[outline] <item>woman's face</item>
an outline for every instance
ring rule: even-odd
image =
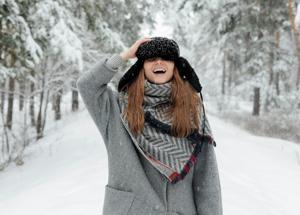
[[[174,63],[173,61],[165,60],[159,57],[155,57],[157,58],[151,58],[144,61],[144,63],[143,67],[145,72],[145,76],[148,81],[157,84],[162,84],[168,82],[172,79],[174,71]]]

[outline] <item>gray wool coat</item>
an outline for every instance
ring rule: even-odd
[[[122,120],[120,106],[118,99],[118,92],[112,89],[108,84],[112,78],[117,73],[118,69],[111,67],[106,63],[110,55],[106,55],[89,71],[82,75],[76,82],[80,94],[87,109],[103,138],[108,156],[108,182],[105,188],[105,194],[103,208],[103,215],[222,215],[222,209],[221,190],[218,169],[213,145],[209,144],[204,144],[202,150],[198,155],[196,164],[182,181],[172,184],[155,169],[136,149],[129,131]]]

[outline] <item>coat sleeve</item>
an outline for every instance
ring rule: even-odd
[[[111,115],[115,105],[117,102],[117,94],[107,85],[113,77],[117,72],[119,68],[114,68],[108,65],[107,62],[110,58],[107,54],[106,56],[99,60],[99,62],[94,65],[92,69],[80,76],[76,82],[76,85],[84,103],[88,111],[99,130],[106,145],[108,136],[108,126],[110,115]]]
[[[223,213],[221,191],[221,187],[220,182],[217,162],[213,144],[204,144],[201,151],[197,157],[197,162],[194,169],[193,186],[194,200],[197,212],[197,215],[222,215]]]

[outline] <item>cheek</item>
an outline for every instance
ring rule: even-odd
[[[149,68],[145,67],[144,68],[144,74],[145,78],[150,79],[148,78],[152,79],[152,73],[150,68],[148,67]]]
[[[151,74],[151,70],[148,68],[144,68],[144,72],[147,77],[149,77]]]
[[[169,68],[170,74],[171,75],[173,76],[175,67],[174,66],[170,66]]]
[[[151,66],[152,65],[148,64],[145,63],[143,67],[146,74],[147,72],[147,75],[150,71],[151,73]]]

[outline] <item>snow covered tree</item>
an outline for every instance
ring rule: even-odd
[[[25,77],[28,70],[33,64],[38,63],[42,56],[42,52],[41,48],[32,37],[32,32],[24,14],[26,10],[27,4],[26,6],[27,1],[4,0],[0,2],[0,45],[1,49],[0,58],[0,79],[2,95],[1,96],[1,110],[3,131],[1,136],[5,136],[1,145],[2,150],[1,163],[7,163],[13,159],[16,160],[19,156],[23,149],[27,139],[19,133],[15,136],[13,129],[14,102],[15,98],[16,88],[19,84],[15,81],[21,80]],[[7,99],[7,108],[4,107],[6,97]],[[4,122],[4,117],[7,120]]]
[[[170,8],[167,1],[163,1],[166,9],[165,18],[167,23],[174,27],[174,37],[180,44],[185,56],[189,57],[204,86],[203,91],[204,97],[218,105],[218,110],[222,113],[230,113],[237,118],[236,109],[250,114],[254,112],[261,114],[260,118],[264,117],[264,121],[259,128],[267,127],[272,131],[271,124],[285,131],[289,128],[291,137],[295,135],[294,123],[290,122],[289,118],[295,118],[299,112],[299,103],[300,95],[295,83],[298,75],[298,55],[295,49],[296,45],[292,35],[294,16],[288,18],[291,11],[295,14],[296,5],[299,1],[288,0],[284,1],[277,0],[273,1],[227,0],[199,0],[176,0]],[[286,121],[276,124],[273,119],[279,115],[285,117]],[[242,102],[247,105],[242,106]],[[256,110],[251,111],[252,107]],[[259,108],[263,108],[260,112]]]
[[[0,166],[17,159],[18,164],[22,164],[21,159],[22,149],[28,144],[21,139],[28,140],[30,137],[22,138],[26,135],[32,134],[30,125],[35,127],[36,133],[35,139],[42,138],[47,120],[48,104],[52,101],[55,121],[62,118],[61,105],[65,94],[72,90],[71,106],[73,111],[78,110],[78,92],[75,85],[76,80],[81,72],[89,69],[102,54],[107,53],[119,52],[133,41],[139,37],[139,32],[143,22],[153,22],[149,15],[149,3],[144,1],[133,2],[120,0],[109,1],[105,0],[74,1],[66,0],[0,0],[0,85],[1,89],[0,96],[1,127],[2,142],[1,147],[5,153],[0,160]],[[19,111],[24,115],[16,115],[16,109],[13,102],[19,98]],[[23,146],[14,152],[15,142]],[[26,121],[28,114],[30,121]]]

